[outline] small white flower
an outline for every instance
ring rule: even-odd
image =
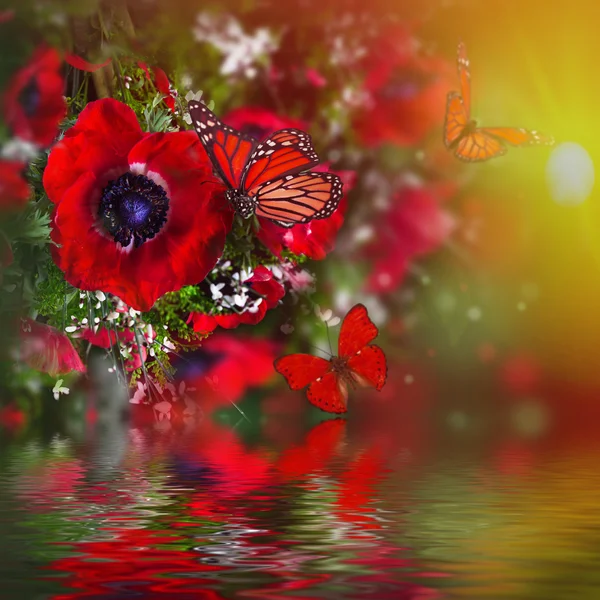
[[[174,351],[176,347],[175,346],[169,339],[165,336],[163,340],[163,345],[166,349]]]
[[[64,328],[67,333],[72,333],[76,331],[77,331],[78,327],[76,326],[68,326]]]
[[[253,314],[259,311],[259,307],[263,301],[263,298],[259,298],[247,308],[247,311]]]
[[[210,284],[210,289],[212,297],[213,300],[217,300],[223,297],[223,295],[221,291],[219,291],[225,287],[225,283],[220,283],[218,284]]]
[[[70,392],[69,388],[65,387],[62,387],[63,379],[58,379],[60,380],[57,380],[52,390],[55,400],[58,400],[61,394],[68,395]]]
[[[246,300],[247,302],[248,297],[245,290],[244,291],[243,289],[241,294],[235,294],[233,299],[236,306],[243,307],[246,305]]]
[[[134,394],[130,399],[130,403],[139,404],[146,396],[146,386],[142,382],[138,381],[136,386],[136,390]]]

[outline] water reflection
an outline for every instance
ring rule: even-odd
[[[279,425],[242,422],[232,427],[204,416],[194,428],[168,430],[116,420],[108,427],[97,421],[85,443],[63,434],[13,440],[1,455],[0,531],[3,539],[0,569],[6,597],[97,598],[341,598],[535,598],[594,597],[600,580],[596,567],[600,540],[600,480],[597,450],[583,447],[572,452],[548,452],[540,441],[505,434],[475,451],[451,443],[452,428],[433,445],[428,429],[435,419],[418,417],[407,394],[405,422],[374,407],[360,420],[329,419],[303,431],[290,419],[293,434],[286,436]]]

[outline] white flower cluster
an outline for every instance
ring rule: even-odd
[[[277,49],[278,43],[272,32],[266,28],[259,28],[251,33],[244,32],[240,22],[231,15],[218,15],[205,12],[198,14],[193,32],[196,40],[208,43],[215,47],[221,54],[223,59],[220,69],[222,75],[244,76],[249,79],[256,77],[258,70],[258,65]]]
[[[224,311],[229,312],[244,313],[245,312],[256,313],[264,299],[253,290],[250,284],[244,283],[254,274],[252,269],[241,269],[236,272],[232,272],[232,266],[231,261],[226,261],[216,266],[211,273],[211,278],[213,282],[208,282],[211,296],[212,299],[218,312]]]

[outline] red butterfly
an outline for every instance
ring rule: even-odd
[[[190,102],[188,106],[194,126],[217,172],[229,189],[226,195],[236,211],[245,219],[255,214],[266,218],[283,227],[291,227],[297,223],[305,223],[313,219],[323,219],[329,217],[336,209],[342,196],[342,182],[338,176],[330,173],[306,172],[309,168],[319,165],[319,161],[308,134],[296,129],[284,129],[276,132],[262,143],[221,123],[207,107],[197,102]]]
[[[464,44],[459,42],[457,60],[461,90],[461,94],[454,92],[450,92],[447,97],[447,104],[444,128],[444,142],[447,148],[453,150],[456,157],[464,161],[481,161],[505,154],[507,150],[505,142],[515,146],[542,145],[552,145],[555,141],[550,137],[528,129],[502,127],[478,128],[476,121],[471,120],[470,109],[470,77],[469,62]]]
[[[274,362],[275,369],[284,376],[292,390],[300,390],[305,388],[308,400],[323,411],[334,413],[342,413],[347,411],[348,386],[369,385],[381,390],[385,383],[387,375],[387,366],[384,352],[379,346],[369,344],[378,334],[378,329],[369,318],[367,310],[363,304],[357,304],[347,314],[341,326],[338,347],[340,356],[334,356],[329,360],[306,354],[294,354],[281,357]]]

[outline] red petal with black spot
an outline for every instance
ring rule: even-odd
[[[42,46],[35,51],[28,64],[15,73],[8,84],[4,99],[4,113],[5,119],[14,136],[18,137],[45,147],[50,145],[57,136],[59,124],[66,115],[67,109],[64,96],[65,80],[61,72],[62,62],[58,53],[55,49]]]
[[[112,293],[137,310],[148,311],[163,294],[203,280],[221,256],[233,216],[221,195],[222,187],[212,174],[212,167],[195,133],[191,132],[161,133],[142,133],[132,109],[114,99],[104,99],[88,104],[75,125],[51,152],[44,176],[44,185],[49,198],[56,206],[53,217],[52,240],[60,245],[53,247],[53,258],[69,282],[78,288]]]

